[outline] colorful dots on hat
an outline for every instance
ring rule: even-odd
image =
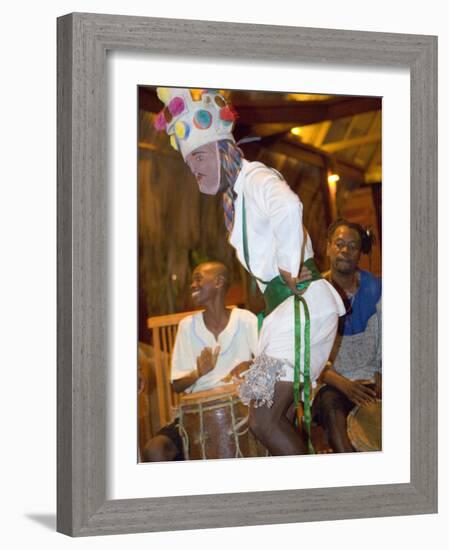
[[[211,126],[212,122],[212,116],[210,112],[204,109],[199,109],[201,110],[196,111],[193,120],[195,127],[199,129],[207,129]]]
[[[161,131],[165,130],[166,128],[166,123],[163,111],[160,111],[156,116],[154,123],[156,130]]]
[[[185,104],[183,98],[179,97],[175,97],[168,103],[168,108],[173,117],[175,117],[183,113],[183,112],[185,108]]]
[[[219,95],[216,95],[215,98],[215,102],[218,107],[224,107],[226,104],[226,100],[225,102],[224,98]]]
[[[219,115],[221,120],[226,123],[230,124],[234,121],[236,117],[234,111],[228,106],[224,106],[224,107],[220,109]]]
[[[157,88],[157,95],[160,100],[165,104],[168,103],[168,102],[170,98],[170,89],[168,88],[161,87]]]
[[[177,142],[176,137],[175,135],[171,135],[170,138],[170,143],[173,149],[175,149],[177,152],[179,149]]]
[[[194,88],[196,89],[189,89],[191,100],[197,102],[195,101],[200,101],[203,93],[203,91],[202,89],[198,89]]]
[[[180,139],[187,139],[189,135],[190,131],[190,128],[187,123],[186,123],[182,121],[179,121],[175,123],[175,128],[174,126],[176,136]]]

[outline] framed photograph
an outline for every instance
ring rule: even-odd
[[[87,14],[71,14],[58,19],[58,531],[74,536],[219,527],[427,513],[437,512],[436,302],[437,46],[436,37]],[[357,168],[365,157],[364,181],[369,163],[372,218],[359,220],[375,227],[382,246],[383,304],[383,333],[390,341],[384,344],[382,451],[349,455],[268,457],[240,460],[204,460],[154,464],[142,460],[143,442],[169,420],[169,404],[158,394],[154,426],[137,425],[142,405],[138,398],[137,338],[144,343],[147,318],[188,310],[184,290],[195,266],[210,258],[210,243],[201,239],[181,253],[189,260],[185,266],[168,262],[161,250],[142,257],[142,231],[149,230],[151,244],[153,228],[139,226],[139,247],[136,228],[143,206],[151,209],[156,195],[137,198],[137,190],[153,152],[169,160],[151,169],[166,175],[178,161],[168,146],[168,136],[155,137],[151,126],[162,104],[155,87],[219,90],[221,99],[237,104],[239,140],[255,133],[262,140],[240,144],[245,156],[294,173],[304,203],[308,186],[321,192],[310,200],[315,245],[337,213],[349,216],[343,194],[357,192]],[[233,266],[235,286],[229,304],[248,307],[252,284]],[[338,130],[360,154],[356,163],[348,156],[337,166],[330,154],[336,146]],[[194,215],[194,206],[170,213],[160,231],[182,238],[181,216]],[[153,275],[161,303],[146,310],[149,291],[142,301],[138,275],[147,280]],[[339,128],[312,128],[313,123],[345,119]],[[341,197],[334,196],[331,175],[342,176]],[[216,215],[217,202],[202,203],[201,212]],[[369,267],[380,275],[380,246]],[[326,264],[324,239],[314,253]],[[307,133],[300,123],[295,134],[292,120],[303,121],[307,111]],[[181,170],[171,177],[195,186]],[[360,114],[371,131],[362,136]],[[390,348],[401,348],[398,355],[390,354]],[[313,119],[311,101],[319,114]],[[166,188],[169,200],[175,194]]]

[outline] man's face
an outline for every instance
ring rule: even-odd
[[[192,274],[191,292],[192,300],[196,306],[202,306],[209,300],[216,297],[219,287],[221,286],[216,273],[212,268],[208,268],[207,264],[204,264],[197,267]]]
[[[328,242],[327,249],[327,254],[330,260],[331,270],[343,274],[349,274],[354,272],[357,268],[361,252],[361,240],[357,231],[346,226],[340,226],[335,231],[330,242]]]
[[[185,160],[196,179],[199,187],[200,192],[210,195],[215,195],[220,191],[221,167],[218,146],[218,142],[213,142],[202,146],[189,153]]]

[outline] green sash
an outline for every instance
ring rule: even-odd
[[[311,439],[311,405],[310,401],[311,391],[310,364],[310,316],[307,304],[303,297],[294,293],[287,285],[280,275],[269,281],[263,281],[252,273],[249,261],[245,200],[242,195],[242,223],[244,258],[249,272],[253,278],[266,285],[264,292],[265,310],[258,315],[259,331],[265,317],[290,296],[294,295],[295,350],[294,379],[294,403],[297,411],[300,400],[300,374],[302,374],[304,383],[304,418],[308,439],[308,448],[309,454],[315,454]],[[312,278],[297,284],[296,289],[305,291],[312,281],[319,280],[321,276],[312,257],[303,263],[312,272]],[[303,368],[301,368],[301,304],[303,309],[304,321],[304,355]],[[301,420],[297,416],[297,423]]]

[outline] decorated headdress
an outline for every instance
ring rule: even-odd
[[[222,95],[215,91],[202,90],[198,99],[193,98],[190,89],[178,88],[157,88],[157,94],[159,98],[165,105],[164,109],[157,115],[154,123],[157,130],[165,130],[169,136],[171,145],[175,150],[179,150],[185,159],[187,155],[202,145],[221,140],[235,141],[232,132],[233,127],[236,116],[234,111]]]

